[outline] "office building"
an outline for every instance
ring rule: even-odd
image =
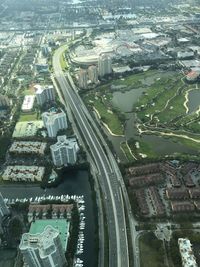
[[[89,80],[92,82],[90,83],[95,83],[95,85],[98,81],[98,71],[97,67],[93,65],[94,66],[90,66],[88,69],[88,74]]]
[[[24,258],[25,263],[30,267],[63,267],[67,266],[67,263],[65,257],[64,252],[59,234],[59,233],[60,232],[50,225],[47,225],[42,233],[39,233],[33,234],[27,233],[23,234],[21,242],[19,247],[22,254]]]
[[[86,89],[87,87],[88,78],[87,77],[87,71],[82,69],[80,71],[79,69],[78,75],[78,79],[79,87],[82,89]]]
[[[98,60],[98,68],[99,76],[102,77],[107,74],[113,73],[112,72],[112,63],[111,59],[108,55],[104,54],[100,55],[100,56]]]
[[[55,99],[54,89],[53,86],[49,86],[43,87],[39,85],[35,85],[36,95],[37,104],[41,106],[45,103],[50,101],[54,101]]]
[[[57,143],[53,145],[50,147],[51,151],[51,153],[54,165],[58,167],[63,165],[65,166],[75,164],[77,160],[77,153],[79,149],[78,144],[76,138],[68,138],[64,135],[62,136],[58,136],[57,139]]]
[[[0,192],[0,223],[1,225],[4,216],[9,215],[10,211],[9,213],[9,210],[4,201],[2,194]]]
[[[50,137],[56,137],[58,131],[63,129],[67,129],[68,126],[67,121],[66,115],[63,110],[59,110],[52,108],[49,112],[45,112],[42,114],[42,118],[44,125],[47,129],[48,135]]]

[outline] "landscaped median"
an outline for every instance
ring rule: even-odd
[[[60,64],[61,66],[63,71],[68,69],[69,66],[65,56],[66,50],[67,52],[68,47],[66,45],[66,48],[62,54],[60,58]]]

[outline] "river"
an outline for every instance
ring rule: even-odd
[[[44,190],[39,187],[40,186],[34,185],[17,184],[12,185],[0,186],[0,191],[4,198],[27,198],[46,195],[46,196],[51,195],[62,195],[66,194],[71,195],[84,195],[86,209],[84,211],[86,219],[85,218],[86,226],[84,232],[85,236],[84,247],[84,253],[79,256],[84,262],[84,266],[90,267],[94,267],[95,258],[94,243],[94,234],[95,228],[94,221],[93,202],[91,197],[91,193],[92,193],[89,181],[88,172],[86,171],[74,171],[63,174],[63,182],[57,187]]]

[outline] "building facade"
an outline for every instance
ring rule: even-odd
[[[2,194],[0,192],[0,225],[2,223],[3,217],[9,215],[10,214],[9,210],[4,201]]]
[[[92,83],[96,83],[94,84],[98,83],[98,71],[97,67],[93,65],[94,66],[90,66],[88,69],[88,75],[89,79],[91,82]]]
[[[46,102],[50,101],[54,101],[55,99],[54,89],[53,86],[49,86],[43,87],[39,85],[37,85],[35,86],[36,92],[36,96],[37,104],[41,106]]]
[[[48,225],[41,234],[31,234],[27,233],[23,234],[21,242],[19,247],[22,254],[24,258],[25,263],[30,267],[66,267],[67,265],[59,234],[59,231],[52,227],[53,226]]]
[[[100,77],[103,77],[104,75],[112,73],[112,63],[111,59],[108,55],[104,54],[100,55],[100,56],[98,60],[98,72]]]
[[[87,71],[82,69],[80,71],[79,69],[78,75],[78,79],[79,87],[83,89],[86,89],[87,87],[88,78],[87,75]]]
[[[65,136],[58,136],[57,139],[57,143],[53,145],[50,147],[51,151],[51,153],[54,165],[58,167],[62,166],[72,165],[76,163],[77,159],[77,153],[79,149],[78,144],[76,140],[76,138],[68,138],[64,135]]]
[[[48,135],[50,137],[56,137],[58,131],[63,129],[67,129],[67,127],[68,127],[66,114],[62,110],[58,111],[56,110],[52,110],[49,112],[45,112],[42,114],[42,118],[44,125],[47,129]]]

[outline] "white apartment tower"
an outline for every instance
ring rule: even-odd
[[[37,104],[41,106],[46,102],[55,100],[55,98],[54,89],[52,85],[51,85],[44,87],[43,87],[39,85],[35,85],[36,93]]]
[[[66,267],[67,265],[59,234],[59,231],[49,225],[47,226],[46,226],[43,232],[39,234],[31,234],[27,233],[23,234],[19,247],[21,252],[23,255],[25,263],[30,267]]]
[[[100,55],[100,56],[98,60],[98,68],[99,76],[102,77],[107,74],[113,73],[112,72],[112,63],[111,59],[108,55],[104,54]]]
[[[88,74],[89,80],[92,82],[90,83],[95,83],[95,85],[98,81],[98,70],[96,66],[93,65],[89,67],[88,70]]]
[[[58,136],[57,139],[57,143],[51,146],[50,148],[53,161],[54,165],[58,167],[63,166],[67,166],[68,164],[72,165],[76,163],[77,159],[77,153],[79,149],[78,144],[76,138],[68,138],[64,135],[62,136]]]
[[[2,222],[3,217],[10,214],[9,210],[4,201],[2,194],[0,192],[0,225]]]
[[[58,111],[54,109],[50,109],[52,110],[48,112],[44,112],[42,115],[42,118],[44,125],[47,129],[48,135],[50,137],[56,137],[58,131],[63,129],[67,129],[67,127],[68,127],[66,114],[62,110]]]
[[[82,69],[80,71],[79,69],[78,75],[78,79],[79,87],[83,89],[86,89],[87,87],[87,82],[88,80],[87,75],[87,71]]]

